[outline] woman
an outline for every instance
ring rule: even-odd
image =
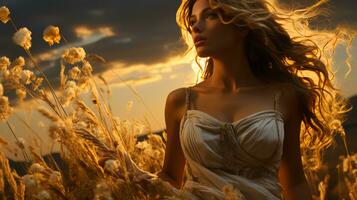
[[[192,51],[196,54],[196,62],[198,57],[207,59],[202,82],[190,87],[176,89],[169,94],[166,101],[165,114],[167,141],[163,168],[157,175],[146,172],[138,168],[127,155],[128,168],[133,170],[134,180],[145,186],[158,177],[170,183],[168,189],[179,195],[186,194],[191,199],[224,199],[228,196],[233,199],[312,199],[312,194],[304,174],[305,168],[319,168],[321,151],[332,143],[334,134],[344,133],[341,125],[346,109],[346,102],[339,96],[339,92],[332,84],[333,73],[330,65],[336,45],[340,42],[350,42],[355,34],[339,27],[333,32],[311,30],[308,26],[309,20],[321,13],[319,7],[324,1],[320,1],[308,8],[291,11],[283,9],[273,0],[183,0],[177,14],[177,21],[182,31],[182,35],[189,47],[187,52]]]
[[[224,189],[226,185],[233,185],[241,199],[311,199],[312,195],[304,174],[300,151],[307,149],[315,156],[331,143],[332,134],[338,128],[330,123],[332,119],[340,123],[344,107],[342,101],[337,98],[338,90],[331,84],[329,60],[323,61],[335,47],[330,42],[336,36],[326,32],[319,34],[323,40],[314,40],[314,35],[303,35],[298,31],[311,31],[304,22],[318,14],[318,7],[322,2],[308,8],[289,13],[278,7],[276,2],[262,0],[183,0],[177,14],[183,36],[189,47],[193,45],[198,57],[206,58],[206,66],[202,82],[190,87],[177,89],[168,94],[165,110],[166,130],[168,135],[164,165],[159,177],[170,182],[176,188],[188,191],[198,199],[224,199]],[[185,165],[187,169],[187,180],[184,180]],[[322,52],[318,43],[326,46]]]

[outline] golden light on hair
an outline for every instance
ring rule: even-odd
[[[208,59],[209,58],[203,58],[197,57],[197,59],[193,60],[191,63],[191,67],[194,72],[195,76],[195,82],[200,82],[204,80],[203,75],[204,75],[203,72],[205,71],[206,63]]]

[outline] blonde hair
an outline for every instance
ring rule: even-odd
[[[253,73],[259,78],[272,81],[292,83],[298,92],[300,101],[303,107],[303,122],[301,126],[301,146],[304,155],[313,155],[314,159],[308,164],[319,167],[321,151],[331,145],[336,133],[340,134],[344,139],[345,133],[341,123],[345,120],[345,114],[348,110],[346,100],[339,94],[339,90],[333,84],[334,72],[331,65],[334,52],[338,44],[345,43],[348,57],[346,61],[350,70],[349,64],[351,43],[357,33],[345,27],[338,27],[334,30],[314,30],[309,27],[309,22],[315,17],[328,12],[320,6],[328,0],[322,0],[304,9],[290,10],[279,5],[276,0],[208,0],[211,8],[217,10],[221,22],[225,24],[235,24],[238,28],[249,31],[245,41],[245,50]],[[189,20],[195,0],[183,0],[177,12],[177,22],[181,30],[182,36],[188,46],[186,54],[194,49],[190,31]],[[203,80],[212,75],[213,63],[211,59],[207,59]],[[202,71],[202,66],[197,62],[197,53],[195,59]]]

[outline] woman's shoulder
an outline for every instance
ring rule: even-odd
[[[188,87],[182,87],[174,89],[168,93],[166,100],[165,111],[165,112],[172,115],[174,114],[176,115],[177,113],[177,117],[180,118],[184,111],[186,107],[186,96]]]
[[[171,90],[167,96],[167,102],[173,105],[180,106],[178,105],[184,104],[186,97],[186,87],[182,87],[174,89],[172,91]]]
[[[203,92],[207,91],[202,82],[197,84],[189,86],[177,88],[173,90],[170,92],[169,93],[167,97],[167,101],[169,101],[173,104],[181,106],[186,104],[188,99],[187,100],[187,95],[190,95],[190,98],[194,98],[196,92],[197,93]]]
[[[296,86],[292,83],[280,83],[279,85],[278,83],[279,91],[281,91],[281,94],[279,102],[280,105],[283,106],[287,118],[290,118],[290,116],[295,115],[299,112],[301,112],[302,104],[300,96],[301,95],[298,90]]]
[[[297,87],[297,86],[292,83],[287,82],[283,82],[278,84],[279,89],[281,92],[284,98],[285,98],[290,101],[298,101],[299,97],[299,93]]]
[[[291,95],[297,94],[297,88],[293,83],[287,82],[268,82],[267,85],[267,89],[268,87],[269,91],[272,91],[276,93],[280,93],[284,95],[290,96]]]

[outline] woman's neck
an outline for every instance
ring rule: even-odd
[[[247,58],[242,49],[237,51],[230,51],[222,53],[220,56],[212,57],[213,63],[213,71],[211,76],[208,81],[208,85],[224,89],[232,92],[237,91],[241,88],[248,87],[258,86],[264,83],[254,75],[252,71]]]

